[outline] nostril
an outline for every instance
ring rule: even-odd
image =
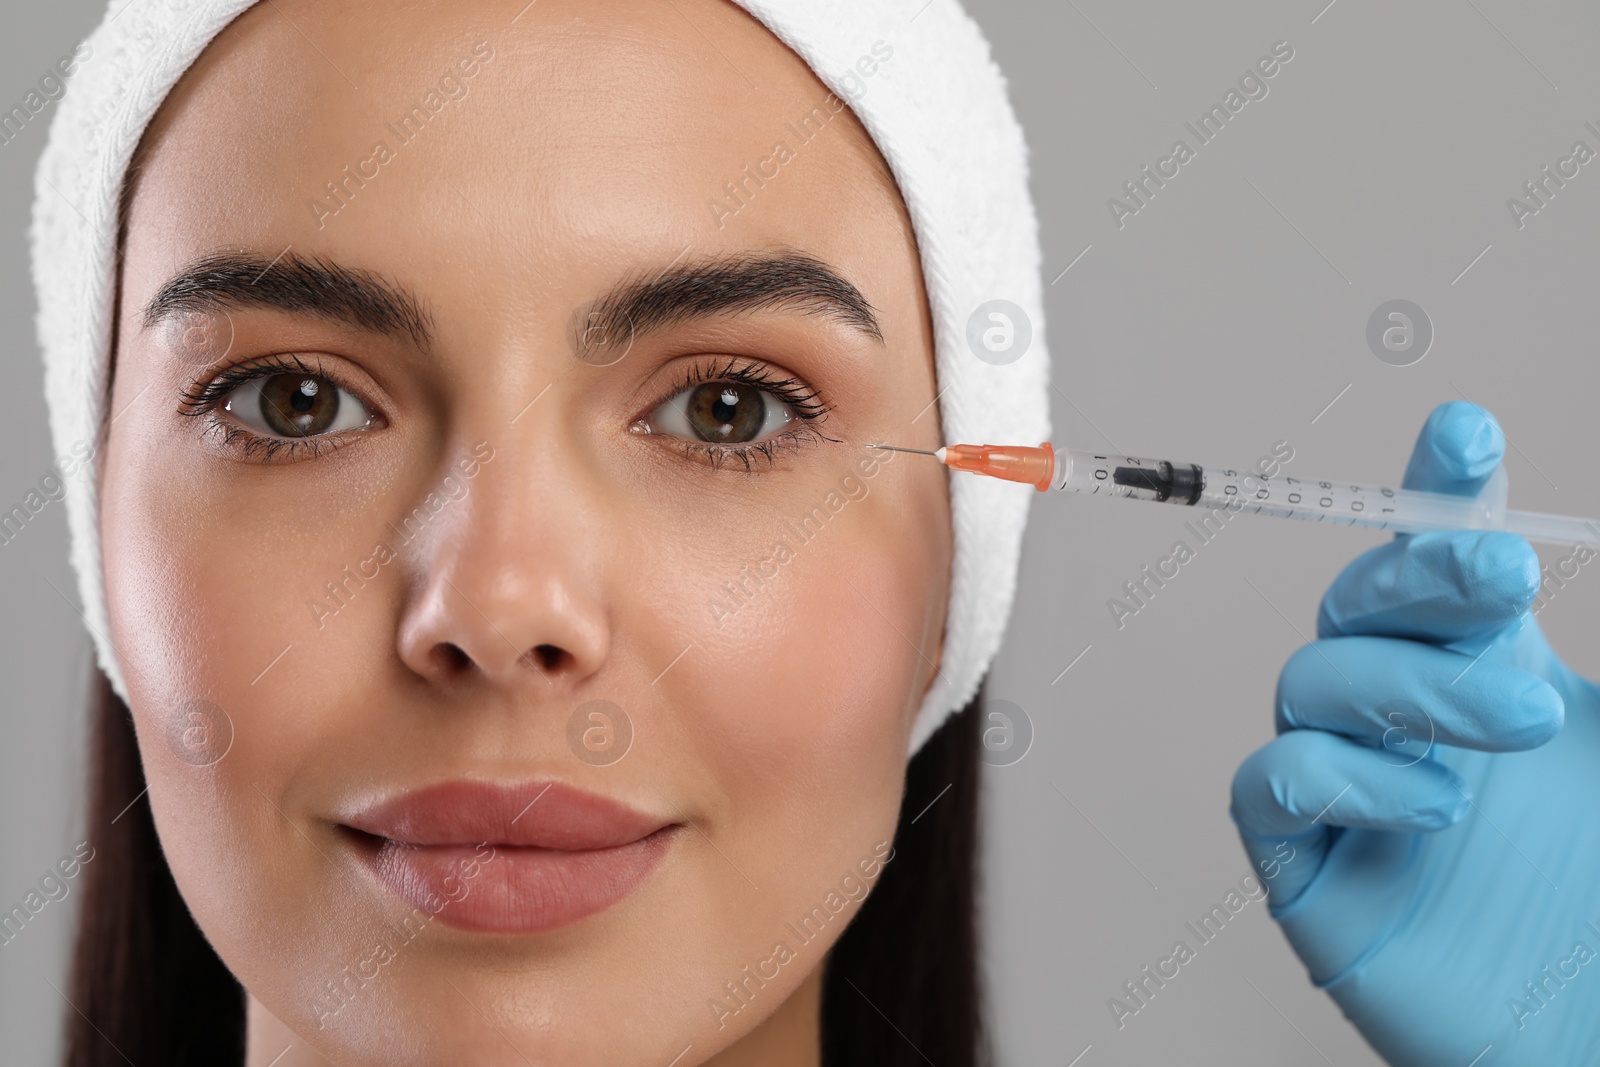
[[[533,654],[543,669],[548,672],[556,669],[560,664],[565,654],[561,648],[548,644],[540,644],[533,649]]]
[[[459,672],[471,663],[470,657],[457,645],[444,641],[435,647],[434,656],[446,669],[452,673]]]

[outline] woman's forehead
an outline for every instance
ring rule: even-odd
[[[170,95],[150,131],[133,201],[138,232],[185,249],[293,244],[330,252],[347,243],[414,242],[447,254],[474,254],[470,247],[449,248],[430,227],[510,245],[526,260],[533,250],[582,244],[597,258],[651,244],[713,250],[807,242],[823,256],[830,240],[860,241],[861,214],[886,233],[905,230],[903,210],[883,163],[847,105],[769,31],[727,0],[680,0],[658,4],[542,0],[530,6],[494,1],[402,5],[374,20],[371,4],[276,0],[252,8],[216,40]]]

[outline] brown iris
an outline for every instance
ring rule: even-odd
[[[703,440],[720,443],[741,443],[750,441],[759,435],[766,415],[764,393],[746,384],[729,382],[709,382],[697,386],[690,394],[685,405],[687,422],[695,434]]]
[[[339,410],[339,390],[328,380],[314,376],[299,374],[277,374],[264,379],[260,388],[260,404],[262,417],[272,432],[287,437],[306,437],[323,433],[334,422]]]

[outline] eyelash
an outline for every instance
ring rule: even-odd
[[[337,448],[346,438],[341,433],[295,439],[266,437],[223,419],[216,411],[231,392],[250,381],[279,374],[304,374],[318,378],[354,394],[356,391],[323,369],[320,358],[313,356],[315,367],[308,366],[298,354],[286,353],[254,358],[224,368],[208,379],[197,378],[188,385],[180,398],[180,413],[187,416],[209,417],[204,431],[220,434],[222,445],[250,458],[257,458],[264,462],[288,462],[302,457],[317,458],[323,451]]]
[[[800,448],[807,442],[838,441],[819,430],[833,406],[817,390],[795,377],[776,377],[754,361],[730,357],[724,362],[705,361],[689,367],[675,385],[660,396],[651,407],[651,412],[678,394],[706,382],[729,381],[749,385],[785,403],[799,421],[764,441],[729,446],[667,437],[688,456],[699,456],[718,469],[730,459],[738,459],[748,473],[758,461],[775,466],[778,448]],[[308,455],[313,459],[339,446],[343,436],[337,434],[296,439],[265,437],[221,418],[216,411],[231,392],[250,381],[282,373],[300,373],[314,376],[351,392],[356,392],[322,367],[321,361],[314,356],[315,367],[309,366],[294,352],[255,358],[226,367],[208,379],[197,378],[187,386],[180,399],[181,415],[210,418],[204,430],[220,434],[222,446],[264,462],[287,461]]]
[[[807,442],[838,441],[818,429],[833,407],[817,390],[795,377],[778,378],[756,361],[730,357],[725,361],[708,361],[695,364],[688,368],[676,384],[661,394],[650,408],[651,412],[680,393],[706,382],[735,382],[751,386],[781,401],[789,407],[798,421],[764,441],[735,445],[722,445],[661,435],[690,457],[700,456],[716,470],[731,458],[740,461],[748,473],[755,463],[763,462],[769,467],[776,465],[778,448],[801,448]]]

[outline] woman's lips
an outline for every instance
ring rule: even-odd
[[[664,857],[678,827],[613,800],[559,783],[532,782],[506,786],[460,779],[408,793],[361,810],[340,820],[363,859],[388,889],[437,920],[459,928],[484,932],[531,933],[549,930],[605,909],[635,889]]]

